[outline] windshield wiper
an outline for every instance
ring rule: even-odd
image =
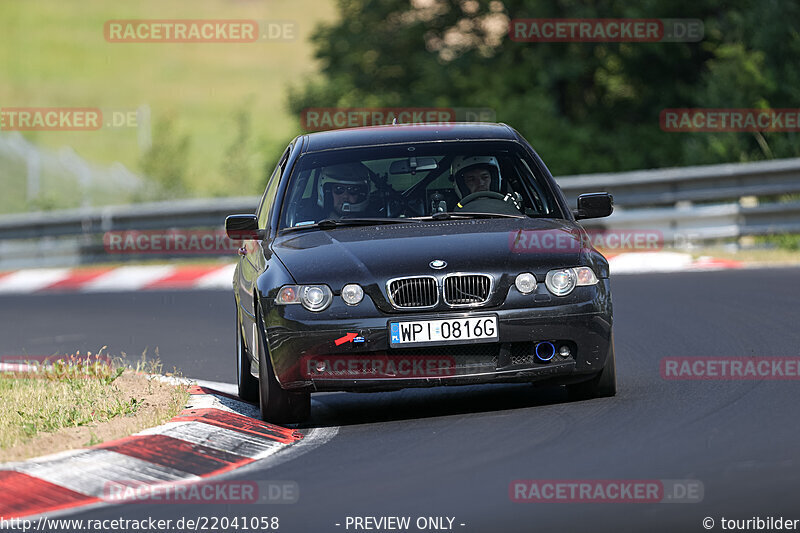
[[[416,217],[415,220],[443,220],[466,219],[500,218],[527,218],[523,215],[515,215],[500,213],[454,212],[439,212],[430,216],[420,217]]]
[[[337,227],[352,226],[384,225],[388,224],[419,223],[419,220],[410,218],[350,218],[336,219],[328,218],[316,223],[310,224],[301,224],[290,228],[286,228],[282,231],[291,231],[311,228],[326,229],[332,229]]]

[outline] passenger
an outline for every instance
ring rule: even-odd
[[[363,216],[368,207],[370,186],[368,169],[359,163],[349,163],[324,167],[319,178],[317,203],[324,214],[322,218],[329,218],[336,219],[354,216]]]

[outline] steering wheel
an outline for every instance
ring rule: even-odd
[[[478,191],[468,195],[463,198],[459,201],[459,205],[463,208],[465,206],[469,203],[477,199],[482,198],[488,198],[503,201],[505,201],[505,196],[499,193],[492,191]]]
[[[499,193],[492,191],[479,191],[463,197],[458,204],[458,210],[469,211],[489,212],[490,213],[506,214],[519,216],[521,214],[520,203],[516,197],[510,193],[505,196]],[[486,199],[490,201],[479,204],[477,202],[470,208],[470,204],[481,199]]]

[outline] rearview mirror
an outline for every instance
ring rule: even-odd
[[[418,171],[426,171],[438,169],[438,164],[434,158],[425,158],[409,157],[409,159],[393,161],[390,166],[389,173],[392,174],[414,174]]]
[[[603,192],[591,193],[581,194],[577,200],[577,209],[572,212],[576,220],[605,217],[610,215],[613,211],[613,198],[610,194]]]
[[[255,215],[247,214],[238,214],[226,217],[225,226],[227,236],[232,240],[263,240],[265,237],[265,231],[258,228],[258,219]]]

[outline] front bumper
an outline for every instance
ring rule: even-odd
[[[508,308],[391,314],[381,313],[367,299],[355,308],[347,308],[340,300],[323,313],[312,313],[298,306],[274,306],[267,313],[266,337],[276,377],[283,388],[295,391],[337,391],[392,390],[409,387],[531,381],[563,384],[585,380],[601,370],[611,349],[612,310],[608,279],[603,279],[593,287],[580,287],[569,298],[522,306],[512,300]],[[498,341],[411,348],[390,348],[389,343],[389,321],[477,317],[495,315],[498,319]],[[535,357],[535,344],[544,341],[570,347],[570,355],[564,358],[557,354],[547,362]],[[347,339],[347,334],[356,334],[355,339]]]

